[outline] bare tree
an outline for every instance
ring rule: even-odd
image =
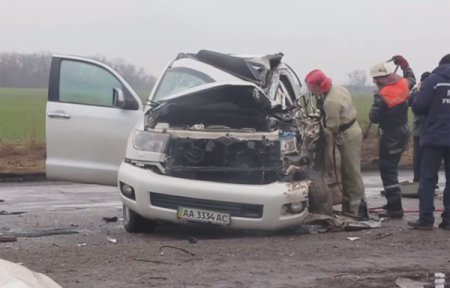
[[[37,53],[27,54],[12,52],[4,52],[0,54],[0,87],[35,88],[45,88],[48,86],[51,58],[51,53]],[[156,80],[152,75],[147,74],[143,68],[138,68],[122,59],[118,59],[111,61],[102,56],[94,56],[93,58],[105,63],[117,70],[137,92],[144,92],[149,93]]]
[[[348,73],[348,76],[349,80],[348,85],[351,86],[361,87],[366,85],[367,80],[367,76],[365,71],[363,70],[355,70],[350,73]]]
[[[0,87],[7,87],[42,88],[47,86],[50,68],[50,63],[51,55],[46,53],[23,54],[14,52],[10,53],[0,53]]]
[[[88,57],[106,64],[110,66],[123,76],[126,80],[136,92],[145,92],[148,94],[156,81],[155,77],[146,73],[143,67],[137,68],[135,65],[128,63],[123,59],[117,58],[119,59],[107,60],[104,56],[98,55]]]

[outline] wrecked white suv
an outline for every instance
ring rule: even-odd
[[[228,55],[201,49],[197,54],[181,54],[169,64],[156,84],[144,108],[136,94],[120,75],[102,63],[77,57],[53,56],[47,110],[47,178],[105,184],[118,184],[123,205],[124,225],[128,232],[151,231],[158,222],[210,225],[247,229],[275,230],[302,224],[310,211],[326,214],[332,214],[332,200],[324,181],[313,169],[321,169],[321,154],[317,152],[321,136],[319,120],[312,97],[302,92],[300,82],[292,69],[282,62],[282,54],[267,55],[262,57]]]

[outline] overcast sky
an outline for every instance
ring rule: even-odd
[[[109,58],[122,58],[158,76],[164,66],[180,52],[196,52],[200,49],[208,49],[228,53],[263,54],[283,52],[285,61],[295,69],[302,80],[311,69],[320,68],[338,83],[344,83],[348,81],[347,73],[357,69],[368,70],[375,63],[386,60],[396,54],[402,54],[407,58],[417,75],[434,68],[443,55],[450,53],[450,0],[308,0],[271,0],[121,0],[0,0],[0,52],[45,52],[81,55],[104,55]]]

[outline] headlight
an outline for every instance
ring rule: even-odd
[[[296,202],[284,204],[281,208],[281,215],[288,215],[299,214],[306,210],[307,205],[307,201],[303,201],[301,202]]]
[[[290,204],[290,208],[293,213],[299,213],[304,210],[304,206],[302,202],[295,202]]]
[[[160,153],[164,152],[169,139],[169,135],[164,133],[159,133],[144,131],[137,130],[134,135],[133,144],[134,149],[144,151],[156,152],[160,152]]]

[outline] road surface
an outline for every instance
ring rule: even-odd
[[[322,233],[306,234],[300,229],[271,233],[248,231],[234,231],[206,228],[197,228],[169,225],[160,226],[154,234],[129,234],[124,231],[121,220],[121,203],[115,187],[57,182],[29,182],[25,183],[0,183],[0,209],[12,214],[0,216],[0,233],[17,236],[18,242],[0,243],[0,258],[14,262],[19,262],[33,270],[46,274],[64,287],[286,287],[396,287],[395,282],[400,278],[431,283],[435,281],[434,272],[441,272],[450,277],[450,232],[437,229],[430,232],[416,231],[407,229],[406,221],[416,219],[417,213],[407,213],[403,220],[384,221],[383,228],[353,232]],[[383,205],[384,201],[380,196],[381,185],[378,172],[364,173],[368,202],[371,207]],[[417,199],[403,199],[405,209],[417,210]],[[399,180],[411,180],[410,173],[402,172]],[[436,198],[436,208],[443,207],[440,193]],[[118,217],[117,222],[105,222],[102,217]],[[351,242],[347,237],[360,237]],[[436,213],[438,224],[441,217]]]

